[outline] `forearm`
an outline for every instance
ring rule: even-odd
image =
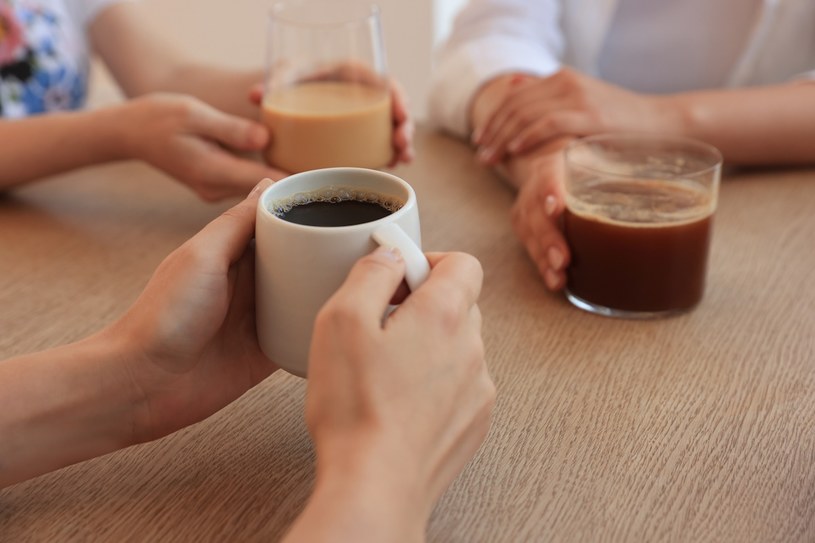
[[[723,154],[726,162],[747,165],[815,164],[815,83],[799,82],[789,84],[733,90],[710,91],[679,94],[663,98],[681,112],[681,134],[705,141],[717,147]]]
[[[163,79],[158,81],[153,89],[144,89],[148,91],[159,91],[172,92],[192,95],[220,110],[231,114],[254,120],[258,120],[259,114],[258,107],[249,102],[249,92],[252,86],[263,81],[263,70],[248,70],[242,71],[192,63],[181,63],[169,71]]]
[[[192,95],[223,111],[253,119],[258,117],[257,108],[249,103],[248,94],[251,86],[264,80],[262,70],[238,70],[215,67],[195,62],[185,51],[156,31],[146,6],[136,2],[124,2],[115,4],[104,10],[91,25],[89,29],[90,40],[95,50],[101,57],[126,95],[133,97],[155,92],[174,92]]]
[[[364,543],[369,542],[416,543],[424,541],[429,511],[420,505],[422,500],[416,500],[410,485],[399,480],[405,474],[391,465],[377,467],[376,459],[368,463],[364,461],[365,450],[350,450],[341,455],[343,465],[327,470],[318,469],[317,482],[305,510],[301,513],[284,539],[284,543],[315,542],[345,542]]]
[[[119,106],[87,112],[59,113],[18,120],[0,120],[0,139],[3,143],[0,149],[0,189],[6,188],[40,178],[70,170],[123,158],[118,117]]]
[[[119,368],[123,351],[114,340],[102,333],[77,343],[43,352],[19,357],[0,363],[0,396],[3,406],[0,410],[0,488],[74,463],[105,454],[132,444],[134,435],[132,414],[140,396]]]

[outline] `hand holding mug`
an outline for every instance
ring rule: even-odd
[[[481,333],[481,315],[476,304],[484,274],[475,258],[458,253],[428,255],[433,266],[429,278],[383,322],[382,317],[406,270],[399,253],[384,247],[356,262],[346,281],[319,312],[311,348],[305,417],[317,451],[317,484],[311,500],[287,539],[294,541],[325,535],[351,540],[391,540],[396,533],[406,539],[421,540],[433,505],[478,449],[487,432],[496,389],[486,370]],[[332,517],[342,517],[342,522],[332,522]]]
[[[205,418],[234,400],[278,368],[261,353],[255,329],[254,286],[254,252],[250,244],[254,234],[256,203],[261,190],[271,183],[267,180],[257,186],[249,197],[217,218],[166,258],[157,269],[144,291],[128,312],[105,333],[125,343],[126,363],[121,372],[142,396],[134,415],[135,441],[139,442],[155,439]]]

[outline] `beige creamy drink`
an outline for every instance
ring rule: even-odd
[[[312,169],[343,166],[377,168],[387,165],[392,156],[392,129],[390,96],[387,89],[353,83],[333,82],[310,82],[273,92],[265,97],[263,107],[263,122],[270,129],[271,143],[265,154],[270,164],[290,172],[299,172]]]

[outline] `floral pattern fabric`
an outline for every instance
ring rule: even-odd
[[[58,1],[10,0],[0,0],[0,117],[19,118],[47,112],[77,109],[83,105],[85,100],[89,65],[82,31],[70,17],[63,3]]]

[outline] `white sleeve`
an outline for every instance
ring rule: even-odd
[[[560,0],[470,0],[456,18],[450,37],[437,53],[430,95],[429,111],[432,122],[458,135],[465,136],[468,129],[468,114],[469,104],[476,90],[487,81],[503,73],[522,72],[545,76],[559,70],[564,48],[564,40],[560,25]]]
[[[812,71],[811,71],[800,73],[793,77],[793,80],[809,80],[807,81],[815,80],[815,70],[814,70]]]
[[[68,0],[66,3],[70,6],[76,21],[83,28],[87,28],[101,12],[107,7],[114,4],[132,0]]]

